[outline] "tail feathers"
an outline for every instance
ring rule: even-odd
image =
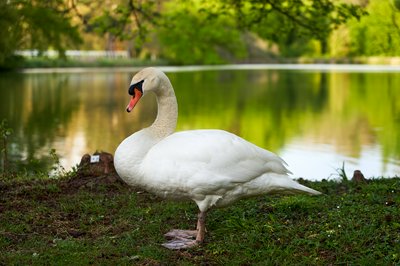
[[[273,187],[275,188],[272,192],[282,193],[287,194],[294,194],[305,193],[311,195],[321,195],[322,193],[318,191],[305,186],[298,183],[287,176],[286,176],[279,175],[274,178],[273,183]]]
[[[305,186],[300,184],[296,182],[297,184],[296,188],[294,188],[300,192],[300,193],[302,192],[312,195],[321,195],[322,193],[318,191]]]

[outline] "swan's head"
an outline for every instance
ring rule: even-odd
[[[145,68],[134,75],[131,82],[129,87],[128,92],[132,97],[127,107],[127,112],[131,112],[132,110],[143,95],[150,91],[154,91],[154,92],[160,88],[160,78],[166,77],[163,72],[155,68],[149,67],[150,68]]]

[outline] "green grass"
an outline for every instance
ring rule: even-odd
[[[0,265],[212,265],[398,265],[400,261],[400,178],[384,179],[375,179],[366,184],[355,184],[350,181],[339,183],[331,181],[315,182],[306,182],[307,185],[323,192],[324,196],[267,196],[241,201],[228,208],[211,210],[208,215],[206,223],[208,231],[204,245],[185,251],[172,251],[162,247],[164,233],[173,228],[192,229],[196,224],[197,209],[194,203],[187,202],[179,203],[166,201],[145,192],[120,184],[100,184],[89,187],[72,187],[70,179],[65,178],[58,180],[20,180],[0,182]]]

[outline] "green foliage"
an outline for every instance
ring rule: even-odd
[[[325,0],[297,1],[290,1],[270,0],[268,1],[220,1],[227,3],[222,10],[225,12],[231,7],[233,11],[232,16],[235,17],[239,27],[248,29],[257,33],[263,38],[274,42],[279,45],[281,55],[286,56],[297,56],[309,52],[311,48],[309,43],[312,39],[320,41],[321,53],[326,54],[328,47],[328,38],[331,32],[339,26],[351,18],[359,19],[366,13],[360,6],[337,1]]]
[[[56,149],[51,149],[49,153],[50,156],[53,161],[53,165],[51,169],[52,174],[56,176],[65,176],[67,172],[63,166],[61,164],[60,159],[56,152]]]
[[[278,45],[280,56],[291,57],[315,53],[317,49],[312,41],[318,39],[321,54],[326,54],[328,47],[328,37],[333,30],[351,18],[358,19],[365,14],[361,6],[344,3],[335,3],[329,0],[299,1],[279,1],[275,0],[267,1],[189,1],[175,0],[164,6],[162,17],[165,22],[159,29],[158,37],[160,38],[162,55],[173,62],[181,64],[205,64],[220,63],[233,58],[237,60],[246,56],[246,52],[243,39],[247,31],[253,32],[265,40]]]
[[[343,162],[342,167],[337,169],[336,170],[342,182],[345,183],[349,181],[349,177],[348,179],[345,169],[345,162]]]
[[[0,153],[3,157],[2,164],[3,172],[2,170],[3,175],[7,174],[9,171],[9,167],[8,148],[8,140],[11,135],[12,135],[13,131],[8,125],[8,121],[5,119],[3,119],[0,124],[0,133],[1,141],[0,139],[1,145]]]
[[[22,33],[20,27],[16,22],[18,18],[17,10],[5,1],[0,1],[0,36],[2,36],[0,39],[0,67],[4,66],[6,60],[12,59],[12,55],[19,41],[22,37]]]
[[[205,12],[203,6],[197,1],[172,1],[166,8],[163,18],[162,25],[157,32],[161,45],[161,56],[176,64],[214,64],[226,62],[227,59],[238,58],[245,56],[245,50],[241,38],[241,33],[235,26],[234,19],[226,16],[212,16]]]
[[[1,138],[5,141],[12,135],[13,131],[8,125],[8,121],[5,119],[3,119],[0,124],[0,134]]]
[[[394,5],[399,12],[400,10],[400,0],[395,0],[393,1]]]
[[[157,21],[160,15],[158,11],[157,1],[150,0],[142,1],[117,1],[111,5],[108,1],[103,0],[101,1],[87,1],[80,3],[80,7],[85,7],[86,12],[82,13],[76,5],[74,5],[74,12],[81,20],[85,32],[90,33],[95,33],[102,37],[106,37],[107,41],[107,50],[113,50],[113,44],[116,40],[123,41],[128,41],[128,49],[134,57],[139,57],[144,44],[149,40],[150,29],[155,25],[157,25]]]
[[[0,2],[0,34],[8,37],[0,39],[0,67],[17,65],[12,55],[16,49],[37,49],[41,51],[51,48],[59,51],[63,58],[65,49],[74,47],[81,42],[81,33],[98,35],[104,40],[105,48],[109,50],[115,49],[115,43],[124,42],[133,57],[144,58],[149,54],[163,57],[177,64],[212,64],[236,61],[245,58],[247,54],[245,38],[248,32],[255,33],[265,40],[279,46],[279,54],[283,56],[296,56],[316,53],[315,39],[319,42],[320,51],[323,55],[328,48],[328,37],[331,31],[351,18],[359,18],[365,13],[359,6],[330,0],[280,1],[276,0],[260,1],[246,1],[218,0],[211,1],[197,0],[173,0],[165,2],[151,0],[141,1],[118,1],[111,3],[105,0],[97,1],[78,1],[53,0],[49,1],[15,0]]]
[[[81,39],[77,26],[73,26],[71,20],[72,18],[69,13],[65,2],[57,0],[45,1],[20,0],[16,1],[1,1],[0,6],[0,35],[3,36],[0,40],[0,67],[13,66],[13,51],[20,49],[31,49],[46,50],[49,48],[57,49],[62,57],[66,48],[80,43]]]
[[[26,36],[26,41],[31,49],[45,50],[51,47],[60,52],[62,57],[66,46],[72,47],[71,46],[80,42],[81,40],[76,26],[72,26],[71,22],[71,18],[69,15],[65,15],[64,9],[66,8],[61,1],[49,1],[45,2],[41,1],[36,2],[32,1],[22,1],[22,7],[18,8],[19,16],[26,18],[22,23],[29,26],[23,29]]]
[[[368,15],[363,17],[358,21],[352,20],[336,34],[340,35],[341,42],[337,44],[343,48],[339,48],[335,47],[331,55],[338,56],[396,56],[400,55],[400,13],[396,6],[397,1],[387,0],[371,0],[366,8]],[[341,49],[339,53],[337,51]]]

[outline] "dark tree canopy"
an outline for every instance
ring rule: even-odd
[[[32,49],[45,50],[51,47],[56,50],[60,51],[62,55],[66,47],[81,43],[79,31],[77,26],[72,26],[72,16],[65,2],[61,0],[36,1],[26,0],[8,0],[10,1],[0,0],[0,32],[2,37],[0,40],[0,55],[0,66],[7,60],[11,60],[10,58],[15,50],[22,49]]]
[[[51,48],[59,51],[62,56],[64,50],[80,43],[82,32],[96,34],[112,43],[116,41],[127,41],[133,54],[137,56],[144,45],[156,41],[161,43],[160,53],[176,54],[175,62],[180,62],[179,54],[183,55],[197,51],[197,59],[190,63],[199,63],[206,49],[212,49],[204,62],[214,63],[219,61],[216,54],[221,54],[220,49],[232,56],[240,56],[243,52],[243,44],[240,40],[249,31],[264,39],[282,46],[282,55],[297,55],[290,52],[290,47],[294,47],[299,43],[312,39],[319,40],[323,54],[327,47],[327,39],[333,29],[353,18],[358,19],[366,13],[362,7],[342,1],[328,0],[206,0],[130,0],[126,1],[92,0],[50,0],[46,1],[34,0],[0,0],[0,34],[5,37],[0,39],[0,66],[18,49],[33,49],[44,50]]]
[[[340,25],[353,18],[359,19],[366,13],[361,6],[337,1],[327,0],[289,0],[285,1],[277,0],[219,0],[214,2],[214,8],[207,9],[206,7],[203,10],[210,16],[228,15],[235,20],[239,28],[256,32],[263,38],[280,44],[284,47],[288,47],[296,40],[304,41],[305,37],[307,39],[313,38],[321,42],[322,49],[322,53],[326,53],[326,42],[330,33]],[[208,1],[203,0],[205,7]]]

